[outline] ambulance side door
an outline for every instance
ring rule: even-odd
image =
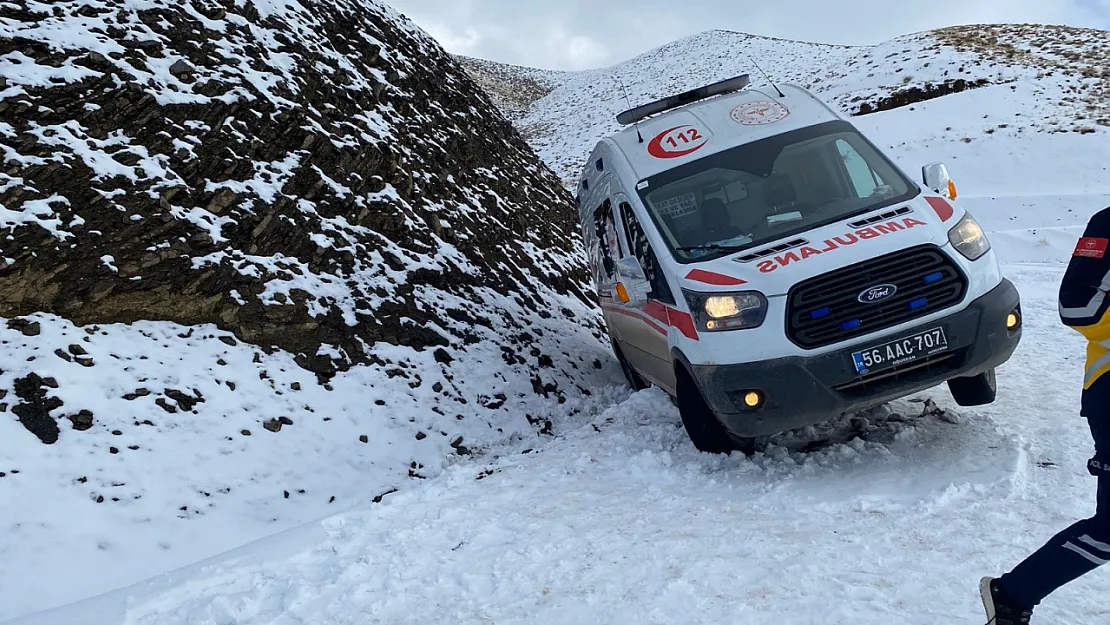
[[[611,338],[619,344],[626,357],[633,366],[637,366],[624,344],[637,335],[637,319],[624,309],[616,295],[616,284],[618,280],[616,264],[618,260],[625,256],[626,252],[621,240],[618,218],[611,199],[606,197],[594,208],[590,225],[593,229],[591,240],[596,241],[596,246],[589,251],[594,256],[595,276],[599,301]]]

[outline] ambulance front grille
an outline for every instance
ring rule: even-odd
[[[788,294],[786,317],[786,335],[794,343],[802,348],[813,349],[874,332],[925,316],[961,302],[967,291],[967,278],[955,263],[935,245],[928,244],[902,250],[814,277],[795,285]],[[895,285],[894,294],[874,302],[864,303],[858,298],[865,290],[882,285]]]

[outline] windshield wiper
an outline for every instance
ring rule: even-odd
[[[676,251],[681,251],[685,252],[690,251],[702,251],[706,250],[723,251],[741,251],[747,248],[747,246],[735,245],[706,244],[706,245],[679,247],[675,248]]]

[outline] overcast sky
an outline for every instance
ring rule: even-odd
[[[582,69],[608,66],[687,35],[716,28],[825,43],[854,44],[878,43],[899,35],[955,24],[1013,22],[1036,22],[1110,29],[1110,0],[825,0],[384,0],[434,36],[448,51],[514,64],[553,69]]]

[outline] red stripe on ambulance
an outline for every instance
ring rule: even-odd
[[[946,222],[953,217],[955,210],[944,198],[932,196],[925,196],[926,202],[930,205],[940,218],[942,222]]]
[[[726,275],[699,269],[692,269],[685,277],[687,279],[718,286],[737,286],[747,284],[745,280]]]
[[[693,340],[699,340],[692,316],[689,314],[656,301],[651,300],[641,309],[624,307],[618,304],[602,304],[602,308],[607,311],[627,316],[639,318],[646,323],[649,327],[663,335],[667,334],[667,327],[674,327],[686,337]]]

